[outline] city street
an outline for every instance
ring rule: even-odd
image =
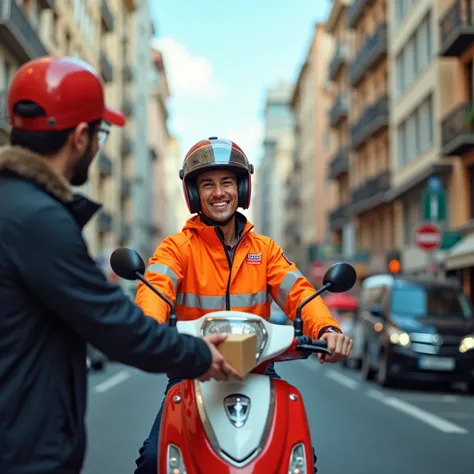
[[[320,474],[350,473],[355,474],[450,474],[454,472],[472,472],[474,460],[474,398],[454,391],[448,393],[432,390],[425,393],[409,389],[384,390],[362,380],[358,372],[331,365],[321,366],[316,359],[277,364],[278,373],[301,389],[307,408],[313,437],[319,459],[318,465]],[[134,461],[143,440],[148,433],[163,395],[165,378],[161,376],[152,376],[127,367],[109,363],[105,373],[91,373],[88,420],[89,445],[84,474],[132,474],[135,466]]]

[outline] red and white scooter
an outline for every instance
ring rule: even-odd
[[[261,474],[314,474],[314,465],[310,430],[302,397],[299,391],[287,382],[262,375],[269,363],[307,358],[313,353],[330,354],[326,341],[314,341],[303,335],[301,313],[303,306],[325,291],[342,292],[349,290],[356,282],[356,273],[353,267],[346,263],[337,263],[330,268],[323,279],[323,286],[299,306],[293,325],[275,325],[260,317],[249,313],[234,311],[223,311],[213,312],[193,321],[177,321],[173,304],[144,278],[145,264],[134,249],[119,248],[111,256],[111,268],[121,277],[130,280],[139,279],[168,303],[171,309],[169,323],[173,326],[177,324],[178,331],[200,337],[217,332],[240,334],[255,334],[257,341],[257,367],[241,381],[233,380],[226,382],[185,380],[171,388],[166,396],[158,447],[158,474]]]

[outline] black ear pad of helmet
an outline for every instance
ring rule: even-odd
[[[250,189],[249,186],[250,175],[247,177],[243,177],[239,179],[238,184],[238,206],[244,209],[247,209],[249,205],[249,193]]]
[[[199,193],[195,182],[192,179],[187,181],[186,185],[188,196],[189,204],[188,206],[191,214],[197,213],[201,211],[201,207]]]

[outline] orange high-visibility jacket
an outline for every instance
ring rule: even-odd
[[[241,237],[235,249],[233,262],[218,234],[220,229],[204,224],[198,215],[188,220],[182,231],[163,240],[149,261],[146,273],[147,279],[176,305],[177,320],[194,320],[212,311],[233,310],[249,312],[267,319],[270,315],[270,305],[269,294],[290,319],[294,319],[297,307],[302,301],[313,294],[315,290],[294,264],[287,259],[282,250],[272,239],[252,232],[253,227],[242,214],[237,214],[237,228]],[[321,329],[330,326],[341,329],[321,298],[317,297],[303,308],[304,333],[317,340]],[[167,322],[170,307],[141,282],[135,300],[145,313],[161,322]]]

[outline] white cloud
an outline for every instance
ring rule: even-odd
[[[162,52],[172,95],[178,98],[197,98],[206,100],[219,98],[223,96],[224,92],[223,86],[216,80],[212,64],[209,60],[202,56],[196,55],[190,51],[184,46],[173,38],[157,38],[152,41],[152,47]]]
[[[233,141],[239,145],[245,153],[252,164],[256,167],[261,158],[261,154],[263,138],[263,126],[259,122],[242,129],[230,130],[225,137]]]

